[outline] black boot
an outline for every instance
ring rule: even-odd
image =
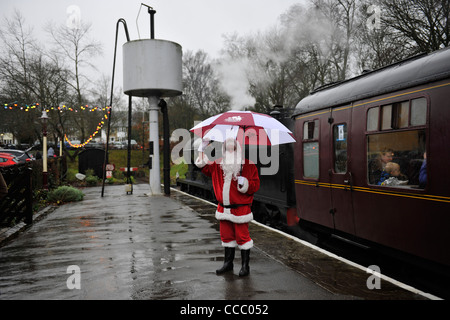
[[[233,269],[233,262],[235,255],[235,248],[227,247],[225,247],[225,252],[224,263],[221,269],[216,270],[216,274],[219,275],[229,271],[232,271]]]
[[[246,250],[241,250],[242,266],[241,271],[240,269],[239,275],[240,277],[249,275],[250,271],[249,263],[250,257],[250,249]]]

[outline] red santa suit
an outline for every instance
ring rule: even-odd
[[[200,168],[204,174],[211,177],[216,198],[219,203],[216,212],[216,217],[220,222],[220,236],[224,247],[234,247],[238,246],[240,250],[246,250],[253,247],[253,241],[250,237],[248,229],[248,224],[253,218],[251,207],[254,193],[259,189],[260,182],[257,169],[254,163],[246,159],[242,165],[240,175],[243,179],[243,184],[239,186],[237,177],[230,174],[225,174],[222,168],[223,158],[213,161],[209,161],[205,155],[202,160],[200,157],[196,160],[196,165]]]

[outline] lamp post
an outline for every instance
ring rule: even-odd
[[[48,182],[47,161],[47,132],[47,123],[49,118],[46,111],[44,110],[43,109],[42,113],[41,117],[40,117],[42,125],[43,141],[43,189],[48,190]]]

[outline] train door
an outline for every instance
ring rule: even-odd
[[[351,117],[352,107],[349,108],[337,108],[332,110],[331,117],[329,121],[330,125],[331,148],[329,149],[332,153],[329,158],[330,160],[330,167],[328,172],[330,176],[330,190],[331,194],[330,198],[331,202],[330,212],[333,217],[334,229],[355,235],[355,229],[352,198],[353,191],[352,190],[353,177],[352,177],[350,152],[351,146]]]
[[[319,113],[299,116],[296,120],[296,136],[297,140],[294,157],[297,161],[295,163],[295,169],[296,201],[298,214],[301,220],[313,223],[333,229],[333,219],[330,213],[330,194],[329,181],[330,177],[328,173],[329,163],[329,148],[330,134],[328,119],[330,118],[331,110],[324,110]]]

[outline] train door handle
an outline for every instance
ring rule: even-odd
[[[350,190],[353,191],[353,180],[351,172],[349,172],[348,175],[349,175],[349,179],[347,179],[343,180],[343,183],[350,186]]]

